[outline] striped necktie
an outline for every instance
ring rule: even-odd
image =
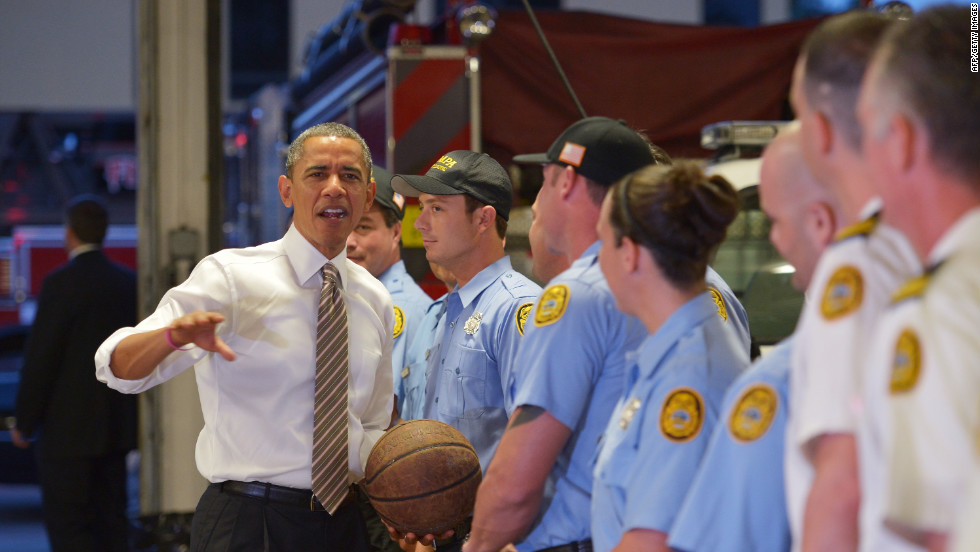
[[[349,486],[348,469],[348,328],[346,312],[342,296],[339,272],[333,264],[328,262],[323,267],[323,284],[319,306],[317,326],[312,477],[314,494],[328,512],[332,515],[346,496]]]

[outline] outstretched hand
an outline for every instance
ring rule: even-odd
[[[219,353],[225,360],[232,361],[237,357],[229,346],[219,337],[215,333],[215,327],[225,320],[224,316],[214,312],[194,311],[172,321],[169,327],[170,337],[173,345],[181,347],[187,344],[192,344],[207,351]]]

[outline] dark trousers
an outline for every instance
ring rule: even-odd
[[[126,516],[127,497],[126,488],[126,453],[114,453],[105,456],[89,457],[50,457],[42,454],[38,459],[39,475],[42,494],[42,513],[52,552],[70,551],[75,552],[97,551],[102,552],[122,552],[128,550],[128,524]]]
[[[261,499],[222,492],[219,484],[211,484],[202,496],[193,517],[190,552],[314,552],[335,551],[368,552],[369,548],[363,519],[354,500],[342,506],[332,516],[324,511],[311,511],[309,507],[272,502]]]

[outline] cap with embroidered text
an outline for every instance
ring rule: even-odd
[[[502,166],[488,155],[465,150],[455,150],[442,155],[429,169],[424,175],[394,175],[391,182],[392,187],[395,191],[410,197],[417,197],[421,192],[436,195],[467,195],[486,205],[493,206],[498,215],[507,221],[512,203],[512,186],[509,176]]]

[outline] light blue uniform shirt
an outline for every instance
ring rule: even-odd
[[[616,406],[603,435],[595,465],[591,507],[593,547],[598,552],[607,552],[619,543],[624,533],[633,529],[649,529],[668,533],[693,479],[717,419],[726,388],[749,364],[747,352],[720,316],[710,293],[706,292],[692,299],[672,314],[656,333],[647,337],[639,351],[630,356],[625,374],[625,392]]]
[[[512,386],[514,397],[508,406],[533,405],[543,408],[572,431],[549,476],[539,522],[517,548],[521,551],[531,551],[587,539],[590,535],[589,521],[593,462],[597,443],[622,392],[625,352],[637,349],[648,333],[641,321],[620,311],[596,260],[600,243],[591,246],[565,271],[549,282],[548,291],[565,285],[564,305],[553,303],[550,308],[564,309],[556,320],[552,314],[537,324],[534,317],[539,305],[529,315],[518,359],[522,371],[516,372]],[[545,302],[554,296],[546,292],[542,297]]]
[[[788,384],[792,340],[791,336],[779,344],[736,380],[726,393],[721,421],[716,426],[696,477],[670,532],[669,544],[673,548],[687,552],[738,552],[745,551],[774,552],[791,550],[790,531],[786,507],[783,472],[783,447],[787,414]]]
[[[751,356],[751,336],[746,311],[735,294],[721,276],[714,269],[709,266],[706,272],[706,283],[717,303],[716,291],[725,307],[719,306],[718,311],[738,337],[743,344],[747,353]]]
[[[495,451],[508,420],[504,405],[504,382],[509,381],[523,331],[522,312],[527,313],[541,289],[533,281],[513,270],[509,257],[505,256],[481,271],[462,288],[457,287],[448,296],[445,316],[441,318],[427,364],[424,418],[440,420],[458,429],[475,447],[484,473]]]
[[[400,384],[402,379],[401,373],[407,364],[406,359],[408,346],[414,339],[417,328],[432,300],[418,285],[407,271],[405,267],[404,261],[400,260],[391,266],[378,278],[391,295],[395,310],[394,341],[392,355],[392,369],[395,395],[398,395],[398,408],[401,413],[403,397]]]
[[[404,420],[420,419],[423,417],[426,379],[426,367],[431,348],[434,342],[439,321],[445,312],[448,294],[444,295],[430,304],[418,328],[406,355],[406,367],[402,370],[395,388],[403,391],[399,395],[400,403],[399,407],[400,417]]]

